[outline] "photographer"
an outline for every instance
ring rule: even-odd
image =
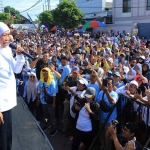
[[[105,120],[107,117],[109,113],[114,105],[118,100],[118,94],[114,91],[113,90],[114,84],[114,80],[111,78],[107,78],[106,83],[102,85],[102,83],[100,83],[101,87],[102,90],[100,91],[98,96],[99,100],[98,101],[100,104],[101,109],[100,114],[100,130],[103,127]],[[99,136],[101,144],[101,150],[106,150],[110,149],[111,145],[111,142],[107,139],[104,138],[105,136],[106,131],[112,120],[117,118],[117,112],[116,108],[115,108],[110,117],[109,118],[109,119],[106,125],[105,124],[105,129],[101,132],[100,136]]]
[[[109,127],[108,128],[106,132],[106,138],[108,138],[112,140],[114,144],[116,150],[141,150],[139,145],[136,141],[136,140],[135,136],[137,131],[137,127],[132,123],[126,123],[124,127],[122,129],[122,133],[121,135],[117,135],[116,126],[112,123],[117,120],[113,120]],[[132,141],[134,143],[130,144],[132,143],[128,144],[130,143],[127,143]]]
[[[88,87],[85,92],[84,96],[86,97],[84,98],[79,98],[76,92],[72,91],[70,91],[77,101],[72,107],[72,112],[76,113],[75,119],[76,121],[76,126],[75,133],[72,146],[72,150],[78,150],[80,144],[82,141],[86,148],[84,149],[88,149],[92,141],[92,139],[93,135],[96,131],[97,133],[96,122],[99,118],[99,104],[96,102],[94,102],[94,98],[96,93],[95,89],[92,87]]]

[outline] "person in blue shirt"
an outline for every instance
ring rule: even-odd
[[[119,88],[125,85],[123,81],[121,80],[121,76],[119,72],[114,72],[113,78],[114,80],[114,86],[117,88]]]
[[[113,78],[107,78],[107,87],[103,86],[100,80],[97,82],[100,82],[101,88],[102,90],[99,92],[98,97],[98,102],[99,102],[101,107],[100,116],[100,129],[102,128],[106,119],[109,114],[109,113],[114,105],[118,100],[118,95],[114,90],[113,92],[114,82]],[[110,125],[111,121],[117,118],[117,112],[116,107],[110,116],[105,127],[105,131],[104,129],[100,135],[100,142],[102,143],[101,145],[101,149],[106,150],[111,149],[111,144],[109,140],[105,138],[104,139],[108,126]]]
[[[98,76],[92,73],[90,76],[90,81],[87,86],[88,87],[92,87],[96,90],[96,94],[94,100],[97,101],[98,99],[98,97],[97,97],[100,90],[99,83],[98,85],[97,80],[96,76]]]
[[[48,120],[50,120],[51,126],[51,130],[49,135],[52,136],[53,136],[57,133],[56,126],[55,110],[56,94],[56,87],[54,79],[52,73],[49,68],[46,67],[41,70],[39,83],[38,86],[38,104],[40,100],[41,104],[42,102],[42,106],[43,116],[44,117],[46,124]],[[50,97],[50,101],[49,99]]]
[[[63,72],[61,74],[61,78],[59,78],[58,83],[58,85],[61,85],[67,76],[68,75],[71,73],[71,69],[70,68],[67,64],[68,60],[67,57],[63,56],[61,58],[61,65],[58,66],[57,70],[59,73],[60,69],[63,69]]]

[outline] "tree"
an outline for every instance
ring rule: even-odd
[[[22,19],[21,15],[20,17],[20,12],[14,8],[9,6],[7,6],[4,8],[4,12],[7,13],[11,13],[9,14],[14,13],[15,13],[16,19],[15,17],[14,23],[17,23],[21,21]]]
[[[38,17],[38,18],[40,22],[40,24],[46,25],[49,29],[51,29],[53,25],[53,16],[51,12],[49,11],[45,11],[41,13],[40,13]]]
[[[60,3],[59,3],[57,8],[52,11],[53,17],[54,19],[54,23],[55,21],[56,25],[58,25],[66,29],[71,29],[78,26],[81,22],[83,18],[84,15],[83,14],[78,8],[75,2],[71,2],[68,0],[64,0]]]
[[[7,20],[8,18],[9,20],[9,14],[4,12],[2,13],[0,13],[0,22],[3,22]]]

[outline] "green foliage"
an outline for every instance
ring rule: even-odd
[[[0,22],[3,22],[7,20],[8,18],[9,20],[9,14],[4,12],[2,13],[0,13]]]
[[[57,8],[52,11],[53,16],[55,24],[65,28],[66,29],[71,29],[78,26],[81,22],[83,18],[84,15],[83,14],[78,8],[75,2],[75,1],[70,2],[69,0],[64,0],[60,3],[59,3]]]
[[[40,13],[38,17],[38,18],[40,22],[40,24],[46,25],[50,30],[53,26],[53,16],[51,12],[49,11],[43,11],[45,12]]]
[[[21,15],[20,17],[20,12],[14,8],[9,6],[7,6],[4,8],[4,12],[7,13],[11,13],[9,14],[14,13],[15,13],[16,19],[15,17],[14,23],[17,23],[21,21],[22,19]]]

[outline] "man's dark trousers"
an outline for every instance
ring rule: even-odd
[[[9,111],[2,112],[4,120],[4,124],[0,124],[0,150],[11,150],[12,144],[12,110],[7,110]]]

